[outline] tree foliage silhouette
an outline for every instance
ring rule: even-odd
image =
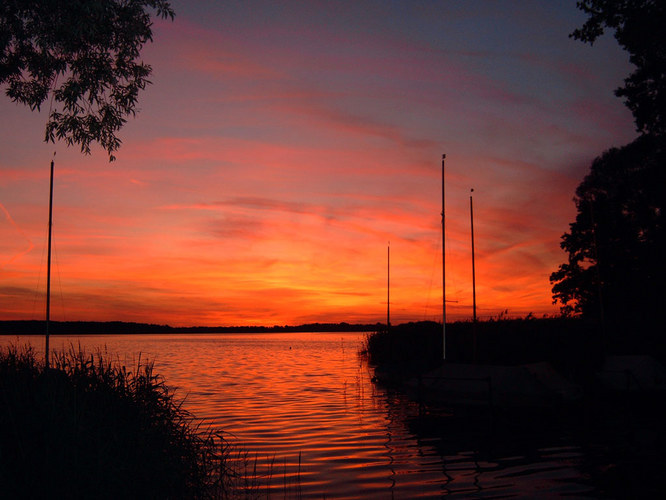
[[[574,199],[577,210],[576,220],[570,226],[570,231],[562,236],[561,246],[568,254],[568,261],[550,276],[555,303],[561,303],[563,313],[595,317],[602,311],[609,322],[622,323],[640,321],[660,315],[666,310],[666,267],[663,260],[666,255],[666,171],[664,164],[666,153],[657,138],[645,134],[626,146],[610,149],[594,160],[589,173],[578,187]]]
[[[82,152],[89,154],[91,143],[97,142],[108,152],[110,161],[115,159],[113,154],[122,143],[117,134],[129,115],[134,116],[139,92],[148,84],[151,67],[139,60],[140,52],[146,42],[152,41],[151,9],[160,17],[173,19],[174,13],[168,0],[10,0],[0,4],[0,85],[6,85],[6,93],[12,100],[29,106],[31,110],[38,110],[52,95],[52,105],[46,126],[45,141],[64,140],[67,145],[79,145]]]
[[[581,28],[575,30],[570,36],[576,39],[593,44],[604,32],[606,28],[613,30],[617,43],[630,54],[630,62],[636,66],[636,70],[625,80],[624,85],[615,91],[616,95],[624,99],[625,103],[632,112],[639,132],[660,136],[666,135],[666,28],[666,0],[584,0],[577,2],[577,7],[588,15],[588,19]]]

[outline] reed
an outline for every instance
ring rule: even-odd
[[[45,369],[31,348],[11,347],[0,352],[0,483],[6,498],[224,498],[249,496],[237,489],[239,472],[231,468],[233,449],[221,436],[210,431],[202,432],[198,421],[186,411],[162,378],[154,373],[154,364],[140,360],[132,370],[100,353],[93,355],[73,349],[53,355],[52,368]],[[246,477],[244,491],[250,491],[255,486]]]
[[[384,373],[391,372],[391,378],[406,379],[433,368],[441,363],[442,342],[441,325],[433,322],[421,322],[417,323],[410,323],[394,326],[389,330],[381,330],[367,335],[362,353],[367,354],[370,363]]]
[[[530,315],[522,319],[507,319],[502,316],[486,321],[449,323],[446,329],[447,362],[505,365],[516,365],[546,361],[565,372],[584,377],[601,363],[604,352],[641,352],[640,345],[634,350],[626,347],[613,349],[602,336],[598,325],[580,319],[559,317],[538,319]],[[381,375],[388,375],[388,379],[403,380],[428,371],[442,363],[442,325],[430,321],[398,325],[390,329],[368,334],[364,348],[370,362]],[[649,353],[653,354],[659,350],[651,349]]]
[[[223,492],[218,498],[250,499],[269,498],[282,498],[299,499],[303,497],[301,484],[302,464],[302,455],[299,451],[297,464],[289,465],[285,456],[283,463],[278,465],[274,454],[267,456],[262,461],[256,454],[252,456],[232,434],[226,433],[218,435],[223,446],[225,470],[218,476],[226,483],[217,490]],[[282,468],[282,483],[274,481]],[[289,471],[292,467],[296,468],[295,473],[290,476]],[[224,435],[228,435],[231,439],[225,439]]]

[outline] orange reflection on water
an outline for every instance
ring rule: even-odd
[[[272,487],[278,493],[288,484],[291,491],[298,486],[305,497],[353,498],[361,495],[381,497],[396,488],[397,475],[403,474],[398,486],[412,492],[428,473],[420,472],[414,476],[413,460],[421,460],[416,444],[395,409],[388,411],[385,393],[372,384],[367,366],[357,354],[365,333],[291,333],[287,334],[96,336],[75,338],[53,337],[51,343],[57,350],[80,343],[88,351],[105,348],[130,366],[134,366],[138,356],[155,361],[156,371],[164,376],[168,384],[177,389],[177,396],[185,399],[185,406],[198,417],[205,419],[204,429],[210,426],[223,432],[225,437],[247,450],[265,479],[272,475]],[[34,338],[34,346],[40,349],[42,339]],[[430,472],[437,474],[437,465]]]
[[[367,364],[357,355],[364,333],[292,333],[288,334],[139,335],[52,337],[51,346],[60,350],[79,344],[88,352],[100,350],[134,368],[139,357],[155,361],[156,369],[195,415],[205,419],[202,429],[215,428],[240,448],[231,459],[239,471],[251,474],[259,496],[318,498],[403,498],[480,495],[529,497],[562,495],[597,496],[581,475],[579,465],[601,458],[609,440],[604,429],[598,446],[586,451],[571,439],[570,433],[536,440],[533,432],[492,435],[488,426],[456,425],[454,420],[435,420],[436,426],[429,429],[418,415],[418,408],[399,394],[379,388],[371,382]],[[0,345],[30,342],[40,358],[44,337],[0,337]],[[483,454],[475,447],[481,443]]]

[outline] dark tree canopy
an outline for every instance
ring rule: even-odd
[[[48,99],[50,111],[46,128],[45,140],[54,142],[56,138],[64,140],[68,145],[78,144],[84,153],[90,153],[90,143],[97,142],[108,152],[110,160],[114,159],[113,152],[119,148],[121,142],[116,134],[126,121],[126,117],[135,115],[138,93],[148,84],[151,67],[139,60],[140,52],[144,44],[152,40],[151,8],[162,18],[174,18],[174,13],[168,0],[5,0],[0,5],[0,85],[6,85],[6,94],[14,101],[28,105],[32,110],[39,109]]]
[[[588,19],[581,28],[574,31],[570,36],[576,39],[593,44],[604,32],[606,28],[614,30],[614,35],[620,46],[629,53],[631,62],[637,68],[625,81],[625,85],[614,92],[623,99],[633,114],[638,131],[666,137],[666,0],[585,0],[577,2],[578,7],[588,15]]]
[[[554,302],[562,303],[562,311],[596,318],[602,311],[607,322],[626,323],[663,315],[666,307],[666,203],[666,154],[660,141],[653,136],[643,135],[627,146],[610,149],[593,162],[589,173],[578,187],[574,199],[577,209],[576,219],[562,239],[561,246],[568,254],[568,261],[551,275]]]

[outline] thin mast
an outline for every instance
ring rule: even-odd
[[[50,185],[49,208],[48,233],[47,269],[46,309],[46,322],[45,345],[45,366],[47,370],[49,367],[49,337],[50,315],[50,299],[51,277],[51,257],[52,235],[52,222],[53,200],[54,167],[54,160],[52,160],[50,166]]]
[[[443,317],[442,321],[443,359],[446,360],[446,291],[445,284],[446,286],[445,259],[445,161],[446,155],[442,153],[442,163],[441,167],[442,171],[442,210],[441,215],[442,219],[442,291],[443,295],[442,302]]]
[[[471,238],[472,260],[472,268],[473,290],[473,321],[475,324],[477,320],[476,307],[476,300],[475,277],[475,260],[474,237],[473,210],[473,199],[471,194],[470,196],[470,209],[471,231]],[[471,193],[475,190],[471,189]]]
[[[390,240],[387,247],[387,332],[390,328]]]
[[[476,325],[477,321],[476,300],[475,273],[475,260],[474,237],[473,212],[473,198],[470,193],[470,210],[471,232],[472,262],[473,308],[473,361],[476,362],[477,358],[477,344]],[[475,190],[472,188],[471,193]]]

